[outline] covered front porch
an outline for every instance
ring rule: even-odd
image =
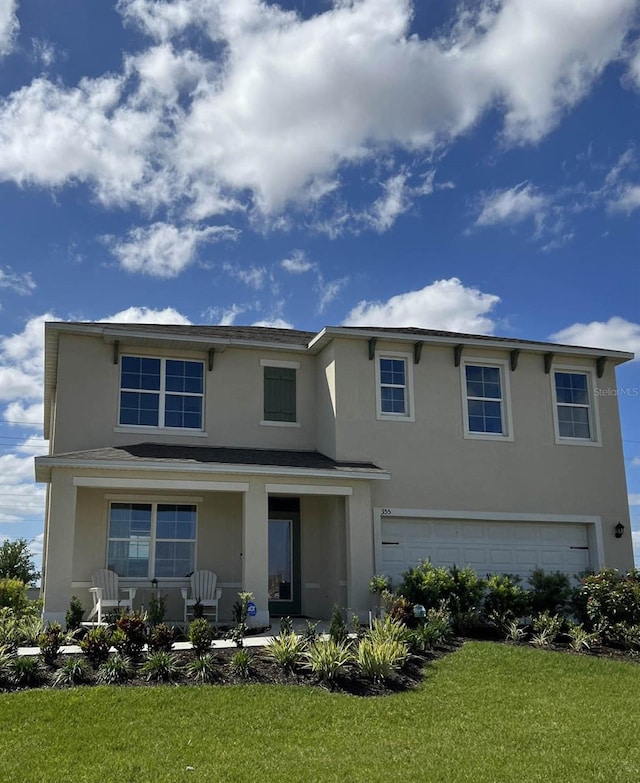
[[[104,453],[123,449],[100,450],[100,465],[90,452],[81,452],[83,459],[71,456],[39,458],[38,469],[49,481],[43,584],[44,618],[63,622],[72,596],[76,594],[87,611],[91,608],[92,575],[104,567],[118,572],[120,587],[135,587],[134,608],[148,609],[153,599],[164,598],[167,622],[181,623],[184,616],[183,591],[189,587],[189,574],[196,569],[215,572],[221,592],[218,621],[223,625],[233,623],[233,607],[240,591],[252,592],[256,610],[249,623],[256,626],[269,626],[272,616],[284,615],[329,618],[334,603],[366,619],[369,606],[368,581],[373,572],[373,546],[370,480],[388,476],[373,465],[342,465],[314,452],[265,452],[262,456],[242,449],[181,448],[182,460],[168,457],[154,445],[151,455],[139,447],[130,447],[126,467],[119,452],[107,461]]]

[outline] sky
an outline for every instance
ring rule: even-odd
[[[42,549],[44,486],[34,484],[33,456],[48,451],[42,436],[43,321],[53,320],[272,325],[317,330],[326,325],[415,326],[640,352],[640,10],[638,0],[285,0],[279,4],[256,0],[55,0],[0,0],[0,539],[26,537],[37,557]],[[640,554],[640,364],[637,359],[618,368],[618,388],[634,542]]]

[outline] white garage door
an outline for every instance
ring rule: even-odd
[[[578,574],[590,567],[587,525],[582,524],[457,520],[405,519],[389,517],[382,520],[382,561],[380,571],[392,578],[394,587],[400,584],[404,571],[426,559],[438,566],[472,566],[481,576],[490,573],[509,573],[518,574],[526,579],[532,570],[538,567],[548,572],[559,571],[569,574]]]

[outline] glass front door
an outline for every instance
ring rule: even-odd
[[[299,535],[299,520],[295,514],[284,515],[280,518],[269,518],[269,577],[268,588],[270,613],[276,615],[300,615],[300,593],[299,562],[300,558]]]

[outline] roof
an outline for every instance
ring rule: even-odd
[[[184,470],[228,473],[232,472],[260,474],[279,473],[342,478],[388,478],[388,473],[371,462],[336,461],[316,451],[304,451],[172,445],[146,442],[132,445],[109,447],[58,454],[36,458],[36,480],[45,481],[50,467],[102,468],[111,469],[124,468],[158,470]]]

